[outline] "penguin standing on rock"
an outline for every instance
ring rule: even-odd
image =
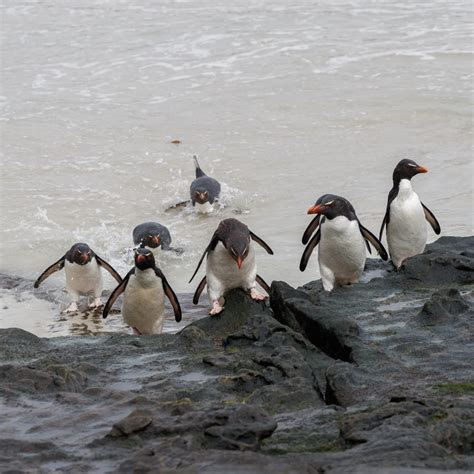
[[[389,193],[386,211],[381,227],[379,238],[381,240],[384,228],[386,225],[387,240],[390,256],[395,267],[399,269],[405,259],[423,252],[427,241],[427,231],[426,220],[428,221],[436,234],[440,234],[441,228],[435,216],[420,200],[418,196],[413,190],[411,180],[416,174],[429,172],[426,168],[409,159],[403,159],[396,166],[393,173],[393,186]]]
[[[86,296],[90,295],[94,296],[94,301],[88,306],[91,308],[96,308],[102,305],[100,297],[102,292],[103,287],[101,267],[106,269],[118,283],[122,283],[122,278],[112,266],[93,252],[91,248],[85,243],[76,243],[69,249],[67,253],[43,272],[34,284],[34,288],[38,288],[41,283],[53,273],[64,268],[66,276],[66,288],[72,300],[70,306],[63,312],[76,312],[78,309],[78,303],[81,296]]]
[[[180,322],[182,317],[181,308],[177,297],[160,269],[156,267],[153,253],[149,249],[139,248],[135,252],[135,267],[131,269],[123,280],[115,289],[110,296],[103,310],[103,318],[105,319],[117,298],[123,293],[122,315],[125,323],[132,327],[135,335],[150,334],[158,334],[162,332],[165,317],[164,296],[168,298],[173,309],[176,322]]]
[[[214,210],[214,206],[220,196],[221,186],[217,180],[206,175],[199,166],[196,156],[194,156],[196,179],[191,183],[190,190],[190,196],[193,207],[197,212],[204,213],[209,213]]]
[[[268,294],[269,286],[257,273],[253,241],[261,245],[269,254],[273,254],[272,250],[264,241],[249,230],[247,226],[236,219],[231,218],[221,221],[210,242],[204,252],[190,281],[191,282],[198,271],[202,262],[207,254],[206,275],[199,284],[194,295],[193,303],[198,304],[200,295],[207,283],[209,296],[212,307],[209,314],[217,316],[223,309],[225,293],[234,288],[241,288],[249,292],[252,299],[257,300],[263,300],[267,298],[255,288],[257,282]]]
[[[308,209],[308,214],[317,214],[317,216],[312,220],[303,234],[302,243],[307,245],[303,253],[300,264],[300,270],[304,271],[314,248],[319,244],[319,266],[324,290],[331,291],[337,286],[355,283],[360,279],[364,269],[366,258],[366,245],[369,252],[371,252],[369,243],[373,245],[384,261],[388,259],[387,252],[379,240],[367,229],[360,223],[353,207],[349,201],[342,197],[329,194],[325,194],[316,201],[315,205]],[[316,231],[314,235],[310,240],[310,236]]]

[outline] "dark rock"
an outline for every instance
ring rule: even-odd
[[[127,416],[127,417],[115,424],[110,432],[107,436],[114,438],[126,436],[144,430],[152,423],[152,419],[151,415],[148,411],[140,410],[134,410],[134,411]]]

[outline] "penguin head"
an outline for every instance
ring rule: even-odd
[[[79,265],[85,265],[91,261],[94,254],[91,249],[87,244],[83,243],[75,243],[69,251],[69,260]]]
[[[241,268],[243,262],[248,255],[249,251],[250,239],[249,237],[242,233],[243,234],[236,234],[230,235],[225,244],[225,245],[233,259],[234,259],[239,269]]]
[[[144,270],[155,267],[155,261],[153,253],[148,249],[140,247],[135,250],[135,265],[139,270]]]
[[[154,234],[148,234],[144,237],[142,238],[141,245],[144,246],[152,248],[156,248],[160,246],[161,244],[161,239],[160,234],[156,233]]]
[[[199,203],[199,204],[203,204],[209,201],[209,192],[206,190],[202,188],[197,188],[194,193],[194,197],[195,201]]]
[[[345,198],[335,195],[327,194],[322,196],[316,201],[315,205],[309,208],[307,212],[309,214],[321,214],[331,220],[332,219],[339,216],[344,216],[351,220],[356,218],[354,209],[350,203]]]
[[[395,184],[398,184],[402,179],[406,179],[411,180],[411,178],[420,173],[427,173],[428,169],[422,166],[418,165],[415,161],[408,159],[402,159],[397,165],[394,170],[393,175],[393,180]]]

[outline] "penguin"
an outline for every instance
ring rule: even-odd
[[[107,270],[118,283],[122,283],[122,278],[112,266],[100,257],[85,243],[75,243],[66,253],[65,255],[46,269],[34,283],[34,288],[38,288],[41,283],[53,273],[64,268],[66,276],[66,288],[72,300],[70,306],[63,312],[74,312],[78,311],[78,303],[81,296],[94,295],[94,300],[88,307],[92,309],[102,306],[101,295],[103,287],[101,267]]]
[[[156,265],[153,253],[147,248],[137,248],[135,252],[135,267],[130,270],[122,281],[114,290],[110,296],[103,310],[103,319],[107,318],[109,312],[117,298],[123,293],[122,314],[125,323],[131,326],[135,335],[154,334],[161,334],[165,318],[164,295],[168,298],[172,306],[176,322],[180,322],[182,318],[182,311],[176,295],[161,271]]]
[[[386,226],[388,248],[393,265],[398,270],[406,258],[419,254],[424,251],[427,240],[427,228],[425,220],[429,222],[435,233],[439,235],[441,231],[440,225],[433,213],[421,202],[418,196],[413,190],[411,180],[416,174],[429,172],[426,168],[409,159],[403,159],[396,166],[393,173],[393,186],[389,193],[385,215],[380,229],[379,240],[382,239],[383,231]]]
[[[194,159],[196,178],[191,184],[190,189],[190,196],[193,208],[200,213],[209,213],[214,210],[214,206],[220,196],[221,186],[217,180],[206,175],[201,169],[196,156],[192,157]]]
[[[193,304],[198,304],[200,296],[206,284],[208,288],[208,294],[212,306],[209,315],[216,315],[224,310],[224,296],[230,289],[241,288],[249,292],[251,298],[258,301],[267,298],[256,289],[256,282],[269,294],[270,287],[257,273],[253,241],[262,246],[268,253],[273,255],[272,249],[260,238],[250,231],[246,225],[234,218],[229,218],[221,221],[213,235],[209,244],[205,250],[189,283],[193,280],[206,256],[207,256],[206,269],[206,274],[197,287],[193,299]]]
[[[133,238],[134,244],[138,246],[140,245],[151,250],[152,252],[160,248],[163,250],[172,250],[171,245],[171,236],[167,227],[156,222],[146,222],[136,226],[133,230]]]
[[[302,243],[307,245],[303,253],[300,263],[300,270],[304,271],[314,248],[319,244],[318,258],[321,277],[324,290],[330,292],[337,286],[355,283],[360,279],[364,269],[366,258],[366,247],[371,254],[370,243],[376,249],[383,260],[388,260],[387,252],[379,240],[368,230],[360,222],[351,203],[344,198],[337,195],[327,194],[320,197],[313,206],[308,209],[308,214],[317,214],[317,216],[312,220],[303,234]],[[316,233],[310,238],[316,230]]]

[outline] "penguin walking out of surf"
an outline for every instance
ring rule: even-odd
[[[360,223],[353,207],[349,201],[342,197],[330,194],[326,194],[320,197],[312,207],[308,209],[308,214],[317,214],[317,216],[312,220],[303,234],[302,243],[307,245],[303,253],[300,263],[300,270],[305,271],[309,259],[315,247],[319,244],[318,260],[323,287],[325,291],[332,291],[335,287],[355,283],[360,279],[364,269],[366,258],[366,247],[371,254],[369,242],[377,250],[383,260],[388,260],[387,252],[379,240],[367,229]]]
[[[198,271],[205,257],[207,256],[206,269],[206,274],[199,284],[194,295],[193,303],[198,304],[200,296],[207,283],[208,293],[212,307],[209,313],[211,315],[218,315],[224,308],[224,296],[230,289],[241,288],[249,292],[251,298],[258,301],[267,298],[255,288],[257,282],[268,294],[270,286],[258,275],[253,242],[258,242],[269,254],[273,254],[272,249],[260,238],[250,231],[246,225],[234,218],[230,218],[221,221],[210,242],[204,252],[190,281],[191,282]]]
[[[386,226],[388,248],[392,262],[398,271],[405,259],[423,252],[427,241],[427,228],[426,221],[428,221],[436,234],[440,234],[441,230],[440,225],[432,212],[422,203],[412,187],[411,179],[418,174],[428,172],[426,168],[409,159],[403,159],[396,166],[393,173],[393,186],[389,193],[385,216],[382,222],[379,238],[381,241],[384,228]]]
[[[135,267],[130,270],[123,280],[115,289],[110,296],[103,310],[103,319],[107,318],[109,312],[117,298],[123,293],[122,315],[125,323],[131,327],[135,335],[150,334],[158,334],[162,332],[165,316],[164,296],[168,298],[173,309],[176,322],[180,322],[182,317],[181,307],[176,295],[160,269],[156,267],[154,256],[150,249],[138,248],[135,252]]]
[[[217,180],[206,175],[201,169],[196,156],[194,156],[196,179],[190,184],[190,196],[193,207],[198,213],[209,213],[213,211],[220,194],[221,186]]]
[[[160,248],[163,250],[172,250],[171,245],[171,236],[167,227],[156,222],[146,222],[136,226],[133,230],[133,241],[136,246],[140,245],[151,250],[153,252]]]
[[[103,289],[103,285],[101,268],[105,268],[118,283],[122,283],[122,278],[118,273],[111,265],[101,258],[85,243],[75,243],[66,253],[65,255],[46,269],[34,283],[34,288],[38,288],[41,283],[53,273],[64,268],[66,276],[66,288],[71,298],[71,304],[64,312],[74,312],[78,311],[78,303],[81,296],[87,296],[91,295],[95,298],[88,308],[96,308],[102,306],[101,295]]]

